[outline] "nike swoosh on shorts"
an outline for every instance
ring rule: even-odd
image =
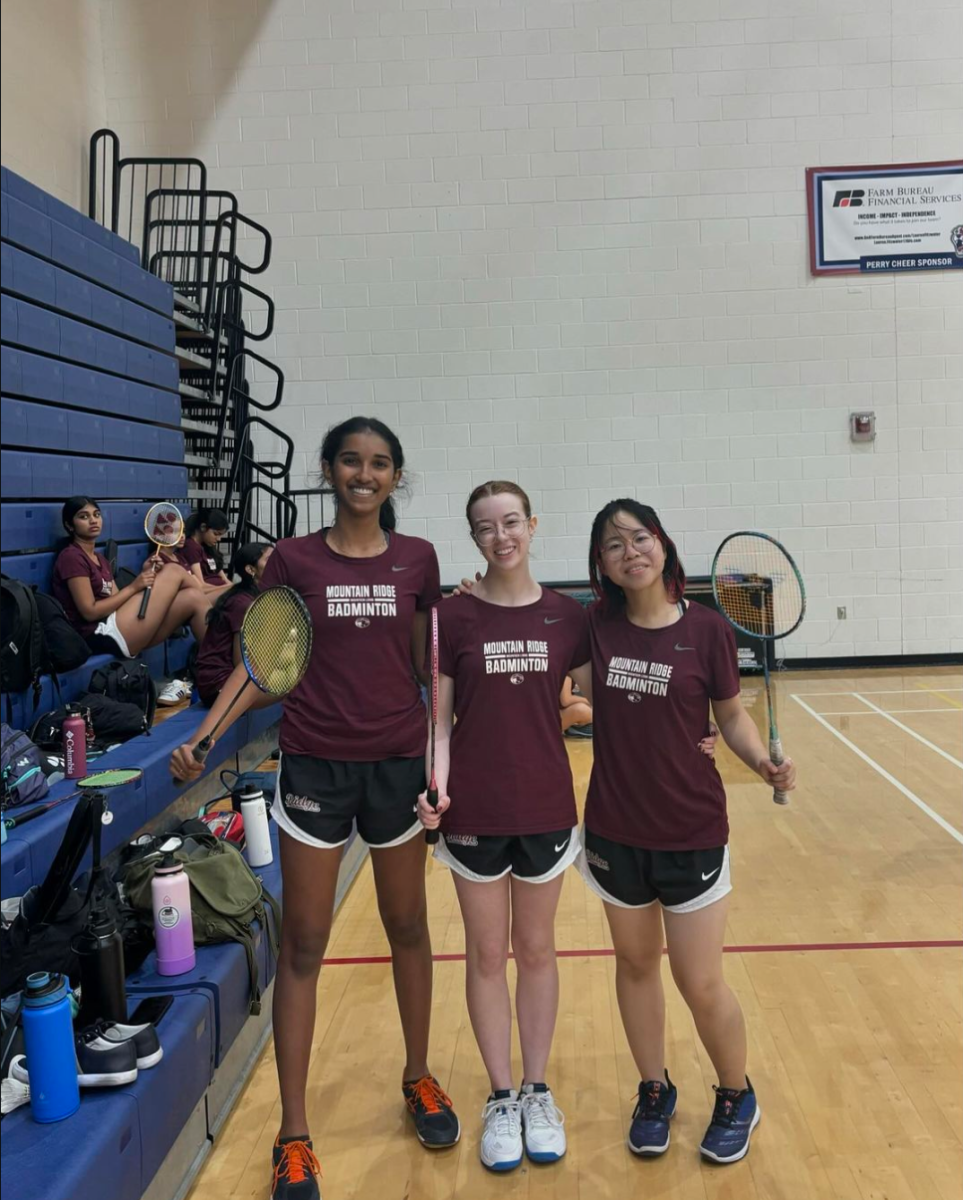
[[[568,843],[569,839],[566,839],[561,845],[557,845],[554,847],[556,854],[562,851]]]
[[[721,869],[721,867],[718,867],[708,873],[702,873],[702,880],[707,881]]]

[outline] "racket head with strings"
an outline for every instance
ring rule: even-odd
[[[145,516],[144,525],[146,535],[159,551],[161,548],[174,549],[179,545],[184,535],[184,520],[176,506],[169,501],[151,505]],[[141,620],[146,616],[152,588],[148,587],[144,591],[138,615]]]
[[[248,676],[213,730],[200,741],[193,751],[195,762],[204,763],[217,731],[249,683],[253,683],[262,693],[280,698],[292,691],[301,681],[309,665],[313,641],[313,627],[309,611],[300,596],[290,587],[280,585],[261,592],[252,603],[245,614],[239,635],[241,659]]]
[[[436,605],[431,611],[430,646],[430,695],[429,756],[430,776],[427,792],[427,799],[432,808],[437,809],[438,799],[438,790],[435,775],[435,743],[439,704],[439,634],[438,609]],[[436,844],[439,840],[439,829],[426,830],[425,841],[429,844]]]
[[[805,587],[796,563],[782,544],[769,535],[752,531],[739,531],[728,536],[716,551],[711,570],[712,589],[719,611],[734,628],[763,642],[762,653],[769,725],[769,758],[775,765],[781,764],[785,757],[778,729],[771,686],[767,644],[791,634],[803,621],[806,609]],[[773,801],[782,805],[789,804],[789,794],[774,788]]]
[[[75,782],[76,787],[80,790],[104,790],[124,786],[137,781],[143,777],[143,770],[135,768],[117,768],[98,771]]]

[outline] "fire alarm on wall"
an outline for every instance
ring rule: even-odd
[[[872,412],[852,412],[850,417],[851,441],[856,442],[867,442],[875,440],[876,434],[876,414]]]

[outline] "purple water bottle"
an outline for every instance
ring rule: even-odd
[[[155,870],[151,885],[155,935],[157,952],[157,970],[160,975],[175,976],[192,970],[196,961],[192,923],[189,880],[182,866],[174,857],[173,850],[167,850]]]

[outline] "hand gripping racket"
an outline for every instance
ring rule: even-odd
[[[184,532],[184,523],[181,514],[173,504],[167,502],[153,505],[147,512],[144,523],[147,536],[159,551],[162,547],[173,548],[178,545]],[[139,619],[145,619],[148,608],[152,589],[149,585],[144,591],[138,614]]]
[[[245,614],[239,636],[242,661],[248,676],[211,732],[203,738],[193,750],[193,757],[198,764],[205,762],[215,735],[249,684],[253,682],[260,692],[280,698],[294,689],[304,676],[311,656],[312,626],[310,615],[300,596],[290,587],[278,586],[259,593]]]
[[[427,792],[427,799],[432,808],[437,810],[439,796],[435,771],[435,747],[439,700],[439,640],[438,609],[436,605],[431,611],[430,682],[430,712],[429,743],[430,777]],[[436,844],[439,840],[439,829],[430,829],[425,831],[425,841],[429,844]]]
[[[769,725],[769,757],[776,766],[785,760],[777,725],[771,687],[768,644],[791,634],[802,623],[806,606],[805,588],[797,566],[790,555],[778,541],[762,533],[741,531],[727,537],[716,552],[711,573],[713,593],[719,609],[733,627],[761,641]],[[774,789],[773,800],[779,804],[789,804],[789,794]]]

